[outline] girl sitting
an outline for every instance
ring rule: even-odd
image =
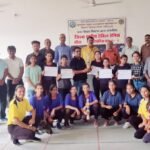
[[[66,111],[65,116],[65,125],[66,127],[69,126],[69,119],[71,124],[72,124],[75,119],[80,119],[80,115],[81,115],[78,104],[77,88],[74,86],[72,86],[70,90],[70,93],[66,95],[65,102],[65,113]]]
[[[133,85],[131,84],[127,84],[126,89],[127,94],[126,92],[126,94],[124,103],[122,113],[123,118],[127,120],[126,121],[123,127],[123,128],[127,128],[130,127],[129,119],[133,116],[137,116],[138,112],[139,105],[142,98],[140,94],[136,92],[136,91]]]
[[[104,93],[101,99],[101,114],[102,118],[106,119],[105,120],[104,127],[108,126],[109,124],[109,118],[112,117],[115,121],[115,125],[118,125],[118,121],[122,120],[121,119],[121,115],[122,103],[123,102],[122,99],[120,92],[117,91],[116,82],[114,80],[110,80],[108,84],[109,90]]]

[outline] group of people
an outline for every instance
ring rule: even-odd
[[[68,128],[76,120],[83,119],[85,123],[94,115],[94,126],[98,128],[98,119],[100,115],[105,120],[104,127],[108,126],[111,118],[112,118],[117,126],[122,119],[126,120],[122,128],[134,127],[136,131],[134,136],[139,139],[143,139],[144,142],[150,142],[150,62],[150,34],[145,35],[145,43],[141,48],[141,52],[137,47],[132,44],[133,40],[132,37],[127,37],[125,46],[120,54],[112,41],[108,41],[106,45],[106,49],[102,54],[100,51],[94,44],[94,38],[89,36],[87,39],[87,46],[81,48],[75,46],[71,48],[65,44],[66,38],[65,34],[60,34],[60,44],[56,47],[55,51],[51,49],[51,42],[49,38],[44,41],[45,47],[46,48],[40,49],[40,41],[32,41],[33,52],[26,57],[26,61],[24,66],[22,59],[16,56],[16,50],[15,46],[8,46],[8,57],[4,60],[0,59],[0,121],[6,121],[6,112],[7,98],[9,102],[8,121],[8,131],[14,144],[20,145],[19,139],[27,139],[39,141],[41,140],[35,136],[36,132],[38,134],[41,127],[46,129],[47,133],[53,134],[54,121],[57,120],[56,127],[61,130],[62,126],[62,120],[64,120],[64,127]],[[112,69],[112,78],[102,78],[98,75],[91,75],[90,72],[94,67],[98,67],[102,69]],[[122,80],[118,79],[118,70],[131,70],[132,74],[132,78],[128,80]],[[56,77],[46,76],[45,75],[44,67],[54,67],[58,66],[58,73]],[[61,69],[72,69],[73,75],[73,79],[63,79],[61,73]],[[26,84],[26,93],[24,85],[24,84]],[[93,92],[90,86],[93,86]],[[5,79],[7,80],[7,84],[5,83]],[[24,83],[23,80],[23,74],[24,76]],[[25,115],[29,112],[27,116]]]

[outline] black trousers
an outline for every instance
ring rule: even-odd
[[[119,112],[117,116],[113,116],[113,113],[119,109],[117,108],[108,109],[106,108],[100,108],[100,113],[102,117],[103,118],[107,120],[109,120],[110,117],[114,117],[112,118],[116,121],[120,121],[122,117],[121,114],[121,112]]]
[[[67,108],[65,110],[65,123],[68,123],[70,119],[71,121],[72,119],[72,121],[76,119],[77,120],[81,119],[81,114],[80,117],[79,115],[77,119],[77,115],[76,113],[75,117],[71,117],[72,114],[75,113],[75,110],[74,110]]]
[[[93,84],[94,92],[96,96],[97,99],[100,100],[100,80],[95,78],[93,78]]]
[[[57,119],[59,123],[60,122],[61,122],[64,117],[64,112],[65,114],[64,109],[60,109],[55,111],[55,116],[51,118],[53,119]],[[51,113],[51,112],[50,111],[50,113]]]
[[[122,116],[123,118],[128,120],[133,116],[137,116],[137,112],[135,112],[130,106],[130,114],[127,114],[126,109],[124,108],[122,108]]]
[[[134,137],[138,139],[142,139],[146,133],[146,130],[145,132],[144,127],[140,128],[138,127],[141,122],[142,124],[142,118],[138,116],[132,116],[129,121],[131,125],[135,128],[136,132],[134,133]]]
[[[8,99],[10,102],[13,98],[16,86],[21,84],[22,85],[23,85],[23,81],[21,79],[18,84],[12,84],[12,80],[9,80],[8,78],[7,83],[7,93]]]
[[[90,116],[94,116],[94,117],[97,121],[99,114],[99,104],[95,104],[91,106],[90,107]],[[83,113],[83,115],[84,115],[84,114]]]
[[[0,86],[0,118],[3,119],[6,117],[6,113],[5,113],[7,102],[7,87],[5,83],[4,85]]]
[[[17,125],[8,125],[8,131],[11,136],[12,139],[33,139],[35,135],[35,132],[32,131],[28,129],[23,128]],[[31,116],[28,116],[24,118],[23,121],[25,124],[28,124],[30,119],[31,119]]]
[[[58,90],[61,95],[63,99],[64,102],[65,100],[66,95],[70,92],[70,89],[58,89]]]

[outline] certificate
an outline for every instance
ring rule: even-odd
[[[72,69],[61,69],[61,78],[64,79],[72,79],[73,77],[73,73]]]
[[[131,76],[131,70],[118,70],[118,79],[121,80],[126,80],[131,79],[132,74]]]
[[[111,80],[112,76],[112,69],[100,69],[99,76],[100,79],[109,79],[110,78]]]
[[[100,68],[95,66],[92,66],[92,69],[90,73],[89,74],[95,75],[95,76],[99,74],[100,70]]]
[[[45,66],[44,71],[44,76],[52,77],[56,77],[58,73],[58,68],[56,67],[49,67]]]

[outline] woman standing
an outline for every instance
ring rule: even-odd
[[[44,90],[44,94],[48,94],[49,93],[49,89],[50,85],[55,84],[56,84],[56,77],[42,76],[42,83]],[[43,71],[45,67],[56,67],[56,65],[57,64],[53,63],[53,58],[54,60],[53,55],[51,52],[47,52],[45,55],[45,61],[43,67],[42,65],[42,69]]]
[[[108,89],[108,83],[111,78],[109,78],[101,79],[101,76],[100,78],[100,83],[101,95],[103,95],[105,91],[109,90]],[[103,61],[103,65],[102,69],[110,69],[110,62],[108,58],[104,58]]]
[[[97,75],[93,77],[93,84],[94,92],[98,100],[100,100],[100,85],[99,72],[97,72]],[[92,68],[96,67],[102,68],[103,65],[101,59],[101,55],[100,51],[96,51],[94,57],[95,55],[95,59],[96,60],[92,61],[91,65],[91,69],[94,69]]]

